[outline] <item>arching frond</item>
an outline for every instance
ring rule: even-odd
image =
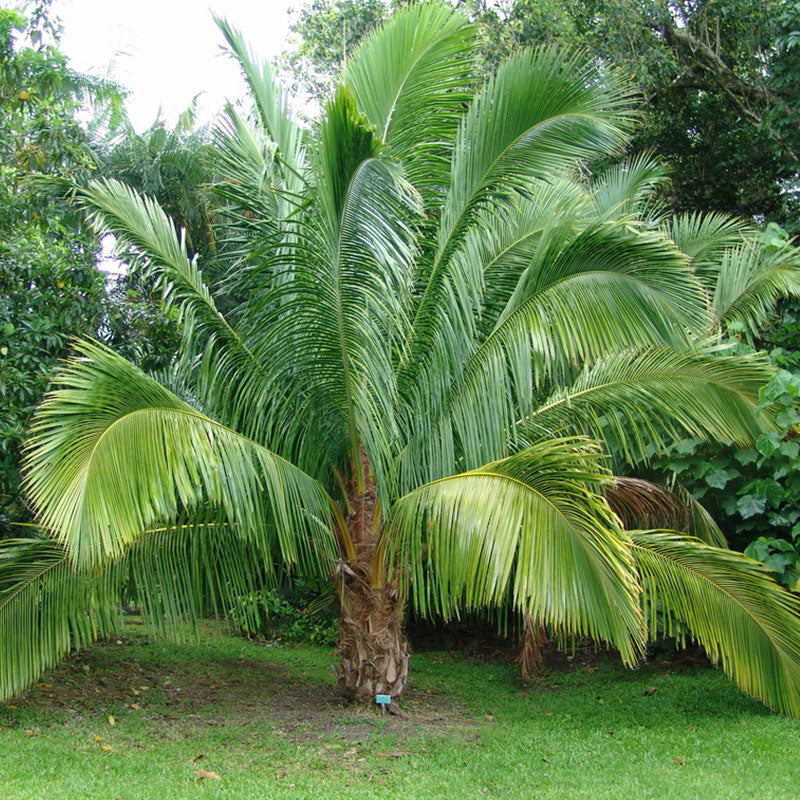
[[[154,633],[178,637],[188,629],[184,625],[212,612],[224,616],[237,600],[264,585],[273,567],[270,553],[261,551],[258,544],[238,537],[236,530],[221,520],[157,527],[148,531],[117,561],[85,569],[74,566],[65,547],[50,538],[0,540],[0,701],[22,691],[66,655],[116,631],[122,591],[129,602],[134,599]],[[252,611],[240,602],[237,613],[246,615]]]
[[[630,92],[620,86],[599,83],[593,70],[580,57],[549,49],[523,51],[512,56],[477,94],[459,127],[451,168],[450,188],[441,213],[435,252],[430,267],[419,274],[425,285],[415,315],[411,345],[402,366],[406,380],[413,384],[422,370],[440,369],[439,360],[450,359],[449,349],[461,363],[466,359],[471,342],[461,327],[461,320],[469,318],[473,309],[460,307],[479,294],[473,275],[460,272],[452,254],[470,229],[483,224],[489,232],[494,222],[535,180],[546,179],[574,164],[577,159],[592,157],[616,149],[624,140],[631,121]]]
[[[727,248],[742,243],[743,237],[751,228],[743,220],[716,212],[701,213],[696,212],[677,215],[669,218],[663,225],[663,230],[676,244],[678,248],[690,258],[694,269],[705,283],[712,286],[721,257]]]
[[[777,584],[762,565],[734,551],[714,548],[695,540],[665,532],[632,532],[631,536],[633,556],[644,579],[645,614],[649,618],[651,631],[657,631],[657,616],[662,613],[667,634],[686,639],[685,625],[691,637],[701,643],[713,661],[721,664],[726,673],[742,690],[784,714],[800,717],[800,600]]]
[[[654,191],[670,181],[665,166],[650,153],[642,153],[609,168],[599,176],[592,189],[592,195],[596,217],[608,219],[619,219],[631,216],[638,220],[645,221],[651,225],[656,222],[663,212],[662,204],[654,198]]]
[[[227,107],[225,116],[215,131],[212,160],[217,173],[213,192],[225,201],[224,211],[227,215],[234,216],[237,226],[274,226],[279,218],[283,216],[279,211],[282,199],[275,174],[277,167],[275,163],[274,144],[251,129],[232,107]]]
[[[77,354],[56,378],[56,387],[38,410],[26,456],[26,487],[40,523],[66,545],[75,563],[84,566],[119,557],[153,523],[176,518],[181,511],[208,505],[224,509],[230,521],[252,540],[277,541],[285,562],[313,572],[325,571],[334,552],[330,499],[315,480],[268,450],[202,414],[110,350],[90,343],[77,343]]]
[[[180,520],[173,524],[157,526],[145,532],[123,556],[127,579],[128,600],[134,600],[153,631],[176,639],[187,629],[185,623],[193,623],[204,616],[224,617],[238,601],[272,582],[275,577],[274,559],[280,559],[280,553],[274,553],[264,547],[264,542],[245,539],[239,535],[238,529],[227,522],[224,514],[201,513],[191,522]],[[255,611],[240,602],[238,612],[246,615]]]
[[[429,2],[410,5],[398,11],[365,39],[347,63],[343,79],[353,93],[359,108],[376,128],[377,136],[390,146],[391,157],[403,164],[412,183],[425,194],[439,195],[447,188],[450,155],[459,119],[472,95],[472,58],[474,50],[474,36],[465,16],[444,2]]]
[[[656,348],[645,352],[624,351],[605,357],[593,366],[587,367],[572,385],[556,391],[523,422],[533,440],[542,436],[584,432],[607,441],[630,462],[645,460],[662,442],[692,436],[714,440],[732,440],[743,444],[753,442],[759,434],[770,428],[770,421],[758,409],[758,389],[768,380],[773,371],[766,359],[710,351],[703,353]]]
[[[45,539],[0,539],[0,699],[8,699],[29,686],[47,669],[53,667],[74,648],[80,648],[116,630],[121,571],[115,567],[77,571],[69,559],[66,550],[56,542]]]
[[[641,648],[641,620],[635,607],[639,589],[623,537],[615,528],[615,520],[599,490],[611,479],[599,466],[600,452],[586,439],[558,439],[540,443],[507,459],[422,486],[399,500],[393,510],[383,543],[397,569],[409,571],[412,601],[421,612],[451,615],[459,609],[499,604],[508,596],[515,608],[565,633],[584,634],[615,643],[627,664],[635,660]]]
[[[401,347],[408,324],[413,262],[416,252],[413,227],[421,213],[419,197],[397,166],[381,157],[381,146],[345,88],[341,88],[327,108],[319,135],[320,147],[314,158],[317,214],[299,225],[292,282],[275,288],[276,320],[264,319],[263,342],[272,371],[302,383],[310,414],[324,412],[338,420],[353,465],[360,471],[360,446],[365,447],[373,467],[381,473],[390,455],[388,445],[397,435],[397,392],[394,369],[395,348]]]
[[[184,326],[198,325],[217,337],[245,356],[249,356],[249,351],[244,341],[218,310],[195,259],[189,258],[183,238],[179,236],[174,224],[156,202],[150,198],[141,196],[127,185],[111,179],[91,181],[88,186],[76,190],[77,200],[87,213],[98,232],[113,234],[122,247],[133,247],[145,259],[145,271],[156,278],[163,291],[166,302],[178,304],[184,317]]]
[[[723,326],[738,323],[750,334],[755,336],[764,325],[770,312],[780,299],[800,296],[800,258],[793,248],[770,255],[763,254],[752,243],[727,249],[722,256],[713,289],[712,307],[716,317]]]

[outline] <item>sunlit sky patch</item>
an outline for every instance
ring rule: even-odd
[[[128,102],[129,114],[134,128],[141,132],[152,124],[160,108],[166,121],[172,124],[198,93],[199,122],[205,122],[221,109],[226,99],[234,100],[244,95],[244,86],[237,67],[221,50],[222,38],[213,20],[213,14],[223,16],[242,31],[258,56],[271,59],[287,48],[289,19],[288,10],[297,0],[191,0],[55,0],[52,7],[64,26],[61,47],[75,70],[113,78],[130,90]]]

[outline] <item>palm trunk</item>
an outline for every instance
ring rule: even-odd
[[[379,588],[374,588],[349,575],[340,587],[341,609],[338,651],[340,662],[338,673],[339,685],[346,699],[364,705],[374,704],[376,695],[389,695],[393,700],[401,695],[406,685],[409,660],[409,649],[403,630],[403,610],[394,586],[387,584]]]
[[[362,468],[366,477],[363,489],[359,492],[354,479],[348,489],[350,512],[347,519],[347,530],[355,552],[347,562],[341,562],[337,571],[337,587],[340,603],[338,654],[340,661],[337,672],[340,687],[346,699],[364,705],[374,705],[376,695],[388,695],[394,700],[404,692],[408,673],[409,647],[403,629],[403,605],[395,583],[385,580],[383,566],[378,561],[378,544],[383,526],[375,482],[369,475],[369,466],[362,452]]]
[[[523,627],[521,639],[521,652],[518,660],[521,677],[525,680],[541,676],[544,671],[543,647],[547,640],[547,636],[544,626],[535,622],[530,614],[525,614],[523,620]]]

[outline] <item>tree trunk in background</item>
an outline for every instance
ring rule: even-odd
[[[366,457],[362,452],[362,467],[365,477],[364,491],[359,492],[354,479],[348,489],[350,512],[347,518],[347,527],[355,549],[355,559],[350,563],[340,562],[336,577],[340,606],[339,638],[337,651],[340,661],[337,670],[339,685],[346,699],[364,705],[375,705],[375,695],[390,695],[393,700],[401,695],[406,685],[409,660],[409,646],[403,630],[403,605],[395,584],[383,579],[383,566],[376,563],[376,551],[383,525],[375,482],[370,473]]]
[[[544,672],[543,647],[547,640],[547,636],[544,626],[535,622],[530,614],[525,614],[523,620],[523,627],[521,639],[521,652],[518,660],[521,678],[529,679],[541,676]]]

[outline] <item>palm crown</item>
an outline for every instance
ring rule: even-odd
[[[252,123],[230,108],[214,144],[218,258],[226,278],[210,287],[173,224],[154,202],[109,179],[75,191],[100,230],[112,231],[180,308],[185,346],[178,371],[158,382],[99,344],[81,342],[38,413],[28,452],[28,493],[49,538],[0,547],[0,684],[5,695],[17,690],[62,654],[111,626],[120,584],[132,575],[154,619],[175,618],[243,593],[277,565],[334,576],[340,605],[340,684],[351,699],[402,693],[409,658],[402,630],[402,602],[409,597],[421,612],[451,615],[462,609],[505,604],[565,634],[589,635],[614,644],[627,664],[639,659],[658,613],[669,631],[698,638],[741,687],[784,713],[800,714],[800,640],[796,602],[754,561],[684,534],[624,531],[605,495],[626,504],[605,457],[608,445],[633,462],[668,440],[687,434],[747,442],[770,425],[756,398],[770,370],[760,359],[728,355],[709,340],[726,319],[756,325],[775,298],[799,289],[794,265],[758,254],[740,224],[717,217],[665,220],[652,201],[652,187],[663,177],[651,159],[637,159],[588,184],[577,166],[617,152],[633,123],[629,92],[573,55],[545,49],[516,54],[476,92],[471,86],[471,27],[449,7],[432,1],[400,11],[355,53],[312,135],[293,122],[281,90],[226,23],[219,24],[253,91]]]

